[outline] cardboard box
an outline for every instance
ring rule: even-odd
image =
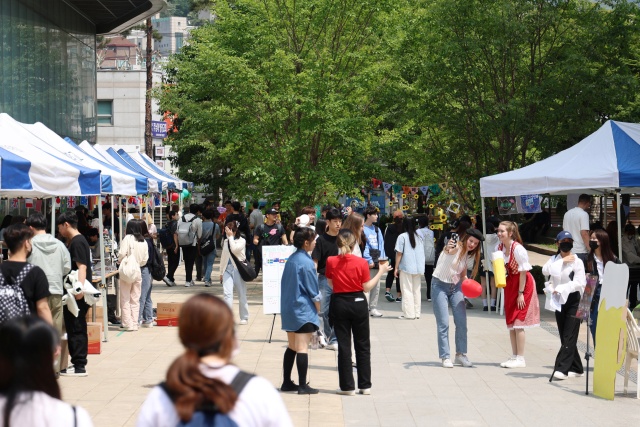
[[[102,323],[94,322],[87,322],[88,347],[88,354],[101,354],[102,330]]]
[[[104,326],[103,323],[103,307],[101,306],[96,306],[96,318],[95,322],[100,324]],[[92,315],[93,307],[90,307],[88,311],[87,310],[86,319],[87,323],[92,322],[93,322],[92,317]]]
[[[157,326],[178,326],[179,322],[178,321],[180,311],[182,307],[182,303],[157,303]]]

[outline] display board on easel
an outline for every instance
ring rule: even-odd
[[[292,246],[277,245],[279,246],[262,246],[262,253],[263,289],[263,314],[280,314],[281,280],[284,268],[289,256],[295,252],[296,248]]]

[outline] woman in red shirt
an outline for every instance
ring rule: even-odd
[[[355,386],[352,372],[351,349],[351,336],[353,332],[358,378],[359,394],[370,394],[371,378],[369,317],[368,304],[364,293],[369,291],[379,282],[381,275],[393,269],[386,263],[380,264],[378,272],[375,277],[371,278],[368,264],[366,260],[352,254],[357,242],[355,235],[349,229],[342,229],[337,237],[336,241],[341,255],[329,257],[326,264],[326,275],[329,285],[333,290],[330,306],[329,314],[338,342],[338,367],[340,388],[337,393],[343,395],[355,395]]]

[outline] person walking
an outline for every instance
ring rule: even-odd
[[[454,363],[468,368],[473,366],[467,356],[467,325],[466,306],[462,292],[462,283],[467,277],[467,267],[470,261],[474,262],[472,277],[477,274],[480,257],[480,242],[484,239],[479,230],[469,229],[461,240],[449,239],[439,257],[433,274],[432,283],[433,311],[436,318],[439,355],[443,368],[453,368]],[[455,340],[456,352],[454,362],[451,361],[449,341],[449,305],[451,306],[455,325]]]
[[[572,236],[575,236],[573,254],[585,254],[588,252],[589,244],[589,215],[587,211],[591,208],[591,196],[587,194],[582,194],[579,196],[577,206],[569,210],[564,214],[562,230],[568,231]]]
[[[525,353],[525,329],[540,326],[540,318],[539,301],[537,296],[535,282],[529,271],[532,267],[529,261],[527,252],[522,243],[517,224],[510,221],[502,221],[498,227],[497,234],[500,242],[496,250],[503,252],[507,275],[507,283],[504,290],[505,308],[505,319],[509,333],[512,350],[512,356],[506,361],[499,365],[504,368],[526,368]]]
[[[367,261],[351,254],[356,245],[356,238],[350,230],[341,230],[337,238],[337,243],[340,255],[329,257],[326,266],[326,273],[329,286],[333,289],[330,312],[338,342],[338,367],[340,388],[337,393],[343,395],[355,395],[355,387],[352,371],[351,336],[353,333],[355,354],[358,377],[359,394],[370,394],[371,383],[370,338],[368,313],[369,312],[365,294],[379,284],[382,274],[389,272],[391,268],[388,262],[381,262],[375,276],[371,277]]]
[[[405,231],[398,237],[395,248],[396,260],[395,264],[397,267],[393,274],[399,278],[403,297],[402,302],[402,315],[398,318],[410,320],[419,319],[421,312],[421,278],[424,273],[425,263],[425,257],[424,242],[422,238],[415,230],[415,219],[406,216],[403,221],[403,227]]]
[[[387,225],[384,237],[384,248],[392,268],[396,269],[396,263],[395,248],[398,237],[401,234],[405,231],[403,226],[404,214],[401,210],[396,210],[393,214],[393,223]],[[402,295],[399,278],[394,274],[387,274],[385,281],[385,298],[390,302],[402,302]],[[391,289],[391,288],[395,279],[396,285],[396,298],[391,293]]]
[[[208,209],[203,212],[203,219],[202,228],[203,232],[199,247],[201,251],[201,255],[203,260],[203,272],[204,286],[208,287],[212,286],[211,275],[216,255],[216,242],[220,234],[220,229],[218,225],[214,220],[216,211]],[[205,243],[213,247],[202,248]]]
[[[180,259],[180,248],[177,233],[177,220],[179,216],[179,212],[172,210],[167,212],[168,223],[165,226],[171,241],[165,248],[168,262],[167,273],[163,280],[168,287],[176,286],[174,274],[179,265]]]
[[[264,223],[256,227],[253,234],[253,242],[258,248],[255,261],[255,269],[257,274],[259,274],[262,264],[262,246],[279,245],[281,244],[286,245],[288,244],[285,229],[277,220],[279,214],[276,209],[271,208],[266,211]]]
[[[235,288],[238,294],[239,304],[240,325],[244,325],[248,324],[249,314],[248,303],[246,293],[246,284],[240,275],[238,268],[230,255],[230,251],[233,253],[238,261],[242,262],[246,260],[245,252],[246,248],[246,242],[239,227],[239,221],[233,221],[226,224],[225,231],[226,238],[222,244],[222,251],[220,263],[220,282],[223,286],[224,300],[231,309],[233,306],[233,289]]]
[[[144,268],[148,272],[147,263],[149,254],[148,245],[144,238],[140,224],[141,220],[134,220],[127,221],[126,230],[126,235],[122,241],[118,254],[118,260],[121,264],[125,257],[132,255],[140,270],[140,277],[133,279],[124,277],[121,273],[120,280],[121,325],[119,329],[127,331],[137,331],[140,311],[140,299],[142,291],[142,271]]]
[[[367,261],[372,275],[376,276],[378,272],[379,262],[380,259],[388,259],[384,249],[384,239],[381,231],[376,223],[378,222],[379,212],[377,208],[370,206],[365,209],[363,216],[365,220],[363,229],[365,237],[365,250],[362,257]],[[380,290],[380,282],[368,292],[369,312],[372,317],[381,317],[384,315],[377,310]]]
[[[135,221],[139,221],[138,224],[142,235],[147,245],[147,264],[141,268],[141,280],[140,307],[138,319],[138,323],[140,327],[149,328],[153,327],[154,318],[153,313],[153,304],[151,296],[152,290],[152,278],[149,265],[153,260],[155,256],[155,251],[153,239],[149,231],[145,220],[132,220]]]
[[[319,316],[321,296],[318,286],[318,281],[314,263],[308,253],[314,250],[316,243],[316,235],[312,229],[304,227],[298,229],[294,235],[293,244],[297,250],[288,259],[285,265],[281,281],[281,309],[282,329],[287,332],[288,345],[283,358],[283,383],[280,390],[284,392],[291,391],[296,391],[300,394],[317,394],[320,390],[312,388],[307,384],[308,362],[308,349],[312,335],[319,330]],[[299,381],[297,385],[292,381],[291,376],[294,362],[296,363]]]
[[[435,259],[435,246],[434,233],[429,227],[429,220],[427,216],[418,217],[418,227],[417,234],[423,239],[425,251],[425,266],[424,275],[426,283],[426,297],[428,302],[432,301],[431,294],[431,283],[434,269]]]
[[[556,238],[556,243],[558,247],[558,253],[550,258],[542,268],[542,273],[550,280],[546,283],[548,292],[555,296],[559,296],[561,301],[564,301],[559,309],[554,310],[561,343],[561,347],[557,355],[555,363],[553,377],[559,380],[563,380],[569,377],[580,377],[585,373],[578,350],[577,343],[581,321],[576,315],[586,284],[585,270],[582,260],[572,253],[574,239],[568,231],[561,231]]]
[[[198,204],[191,204],[189,208],[189,213],[182,216],[177,223],[177,232],[179,245],[182,251],[184,262],[185,272],[186,278],[185,287],[195,286],[193,279],[193,270],[198,254],[198,250],[197,246],[202,236],[202,221],[199,217],[200,207]],[[196,266],[196,275],[199,267]]]

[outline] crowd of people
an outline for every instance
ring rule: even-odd
[[[310,342],[317,341],[321,347],[338,352],[339,395],[370,394],[372,390],[370,320],[384,316],[378,308],[381,282],[386,275],[384,298],[401,304],[401,320],[418,320],[422,313],[421,277],[426,278],[426,302],[433,302],[439,360],[443,368],[473,367],[468,355],[467,309],[471,308],[463,293],[462,283],[467,279],[489,276],[491,292],[482,296],[484,311],[496,310],[495,276],[491,264],[480,260],[501,251],[507,273],[504,295],[505,319],[513,354],[499,366],[509,369],[525,367],[526,329],[540,325],[540,308],[530,263],[516,223],[490,218],[484,226],[463,215],[436,239],[426,216],[412,217],[396,210],[384,231],[381,227],[378,209],[369,205],[360,213],[326,206],[317,221],[313,207],[304,208],[287,231],[276,203],[262,213],[257,203],[246,216],[240,203],[227,201],[224,214],[214,207],[191,204],[185,214],[170,208],[165,226],[159,230],[146,219],[129,218],[118,253],[120,268],[121,330],[133,332],[154,325],[151,264],[157,256],[155,237],[167,254],[168,267],[163,281],[168,287],[176,286],[174,274],[183,255],[187,288],[202,280],[204,287],[212,287],[213,262],[221,248],[219,276],[223,299],[202,293],[189,299],[180,313],[179,336],[186,351],[170,366],[165,382],[152,390],[140,412],[139,425],[171,425],[208,417],[227,417],[241,425],[291,425],[282,400],[266,380],[240,371],[231,361],[238,349],[233,309],[234,289],[239,300],[239,326],[249,323],[247,285],[237,265],[254,260],[256,274],[261,270],[263,246],[292,244],[296,249],[285,264],[281,284],[281,326],[287,335],[280,392],[319,393],[308,382]],[[57,238],[47,233],[47,218],[39,212],[3,227],[0,234],[9,258],[0,265],[0,285],[19,291],[9,299],[4,291],[0,306],[0,425],[36,425],[43,414],[33,412],[34,405],[49,408],[64,420],[73,418],[75,425],[92,425],[86,411],[61,402],[56,376],[87,376],[87,303],[82,292],[70,293],[64,279],[74,270],[79,283],[92,280],[92,244],[95,240],[84,211],[67,211],[57,216]],[[604,266],[609,261],[620,263],[607,231],[589,224],[590,197],[581,195],[578,207],[566,213],[562,231],[555,237],[558,250],[543,267],[548,292],[560,301],[555,314],[561,343],[552,374],[557,380],[584,375],[577,344],[581,320],[575,317],[588,274],[598,280],[591,312],[591,328],[594,338]],[[625,225],[622,262],[640,262],[640,247],[632,224]],[[449,349],[449,306],[455,326],[455,353]],[[69,349],[62,347],[60,338],[66,334]],[[27,372],[33,364],[48,366]],[[294,364],[297,368],[297,384],[292,377]],[[45,380],[29,380],[34,375],[44,376]],[[108,213],[103,221],[111,227]],[[76,304],[64,302],[71,296]],[[135,266],[128,272],[123,265]]]

